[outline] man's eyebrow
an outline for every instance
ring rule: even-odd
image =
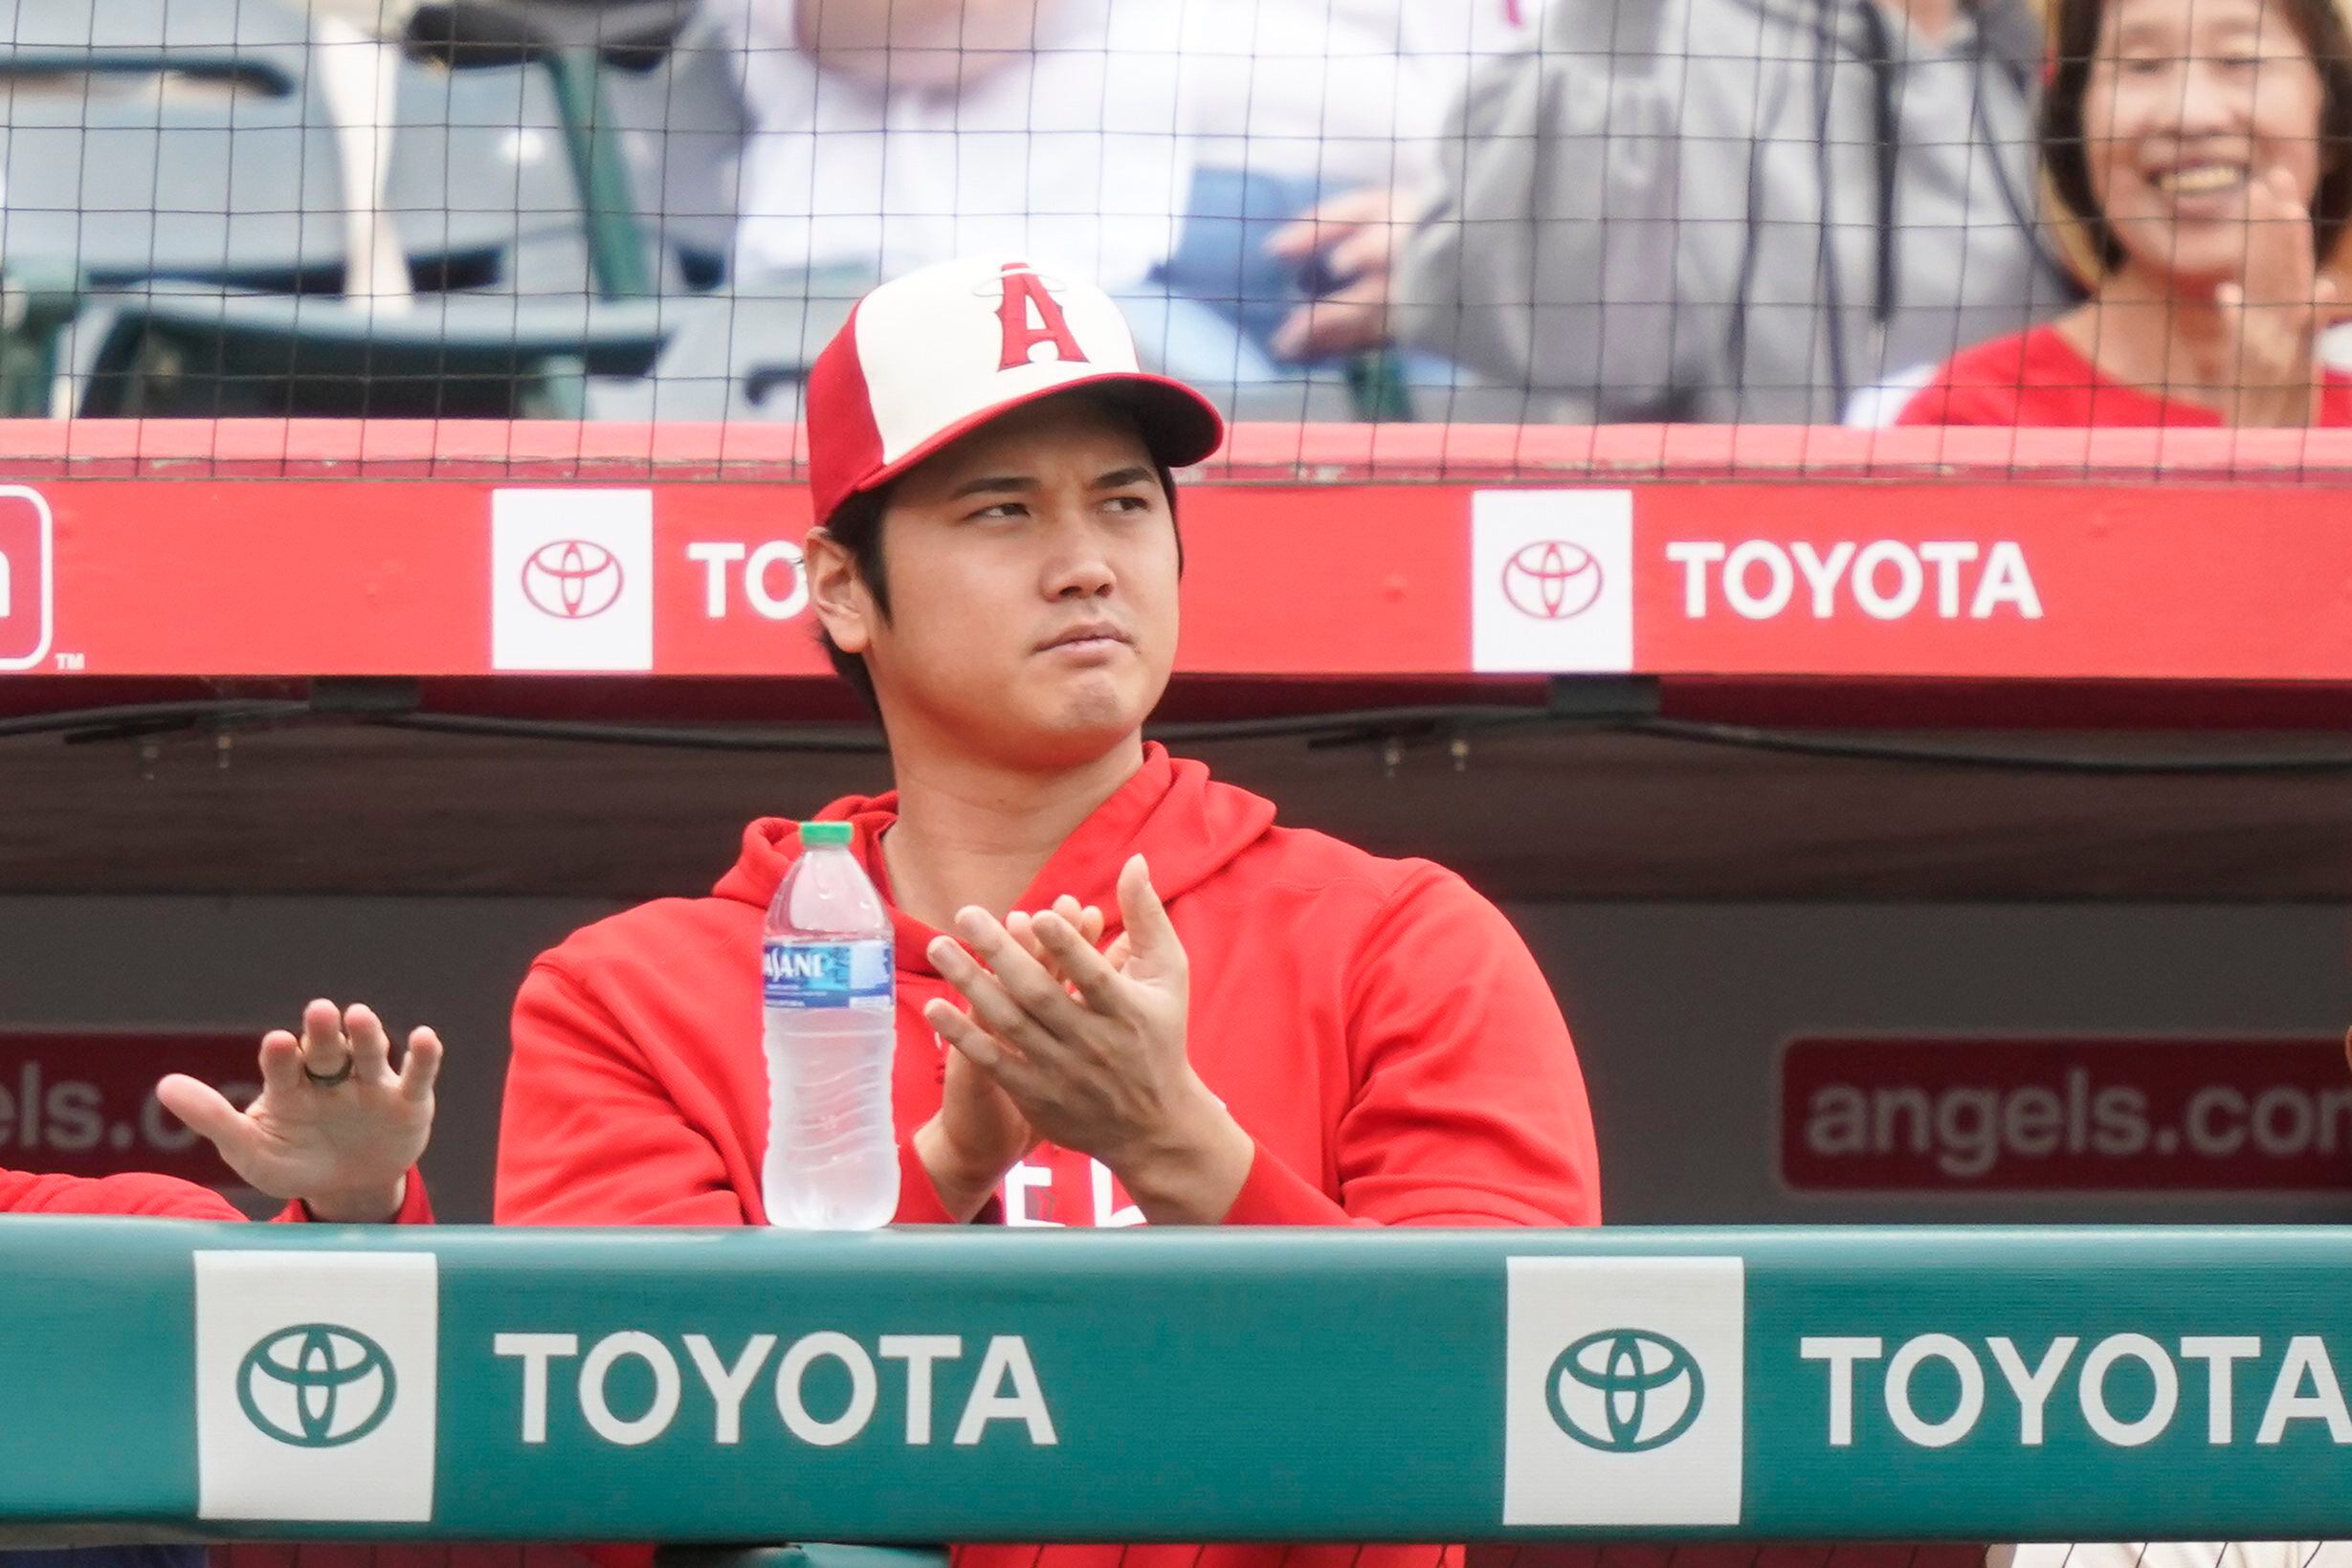
[[[978,476],[956,487],[947,499],[956,500],[982,494],[1023,493],[1039,489],[1039,482],[1032,476],[1003,475]],[[1156,471],[1147,465],[1130,465],[1104,474],[1094,480],[1094,488],[1100,490],[1115,489],[1157,479]]]
[[[948,498],[952,500],[986,493],[1024,492],[1037,489],[1037,481],[1032,477],[1013,475],[984,475],[967,481],[954,489]]]

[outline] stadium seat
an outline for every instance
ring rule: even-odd
[[[536,35],[551,47],[593,49],[606,63],[624,69],[644,69],[659,63],[696,14],[698,0],[466,0],[464,9],[474,11],[502,11],[524,22]]]
[[[411,53],[442,62],[458,74],[480,68],[544,67],[553,95],[585,223],[590,272],[598,292],[612,299],[655,292],[629,165],[617,124],[606,102],[607,69],[613,60],[658,63],[693,14],[688,0],[642,0],[617,6],[543,1],[526,6],[504,0],[434,0],[416,11],[406,33]]]
[[[858,290],[833,292],[779,287],[757,294],[720,293],[705,298],[664,300],[665,343],[648,377],[627,381],[600,378],[589,383],[587,401],[588,417],[613,420],[735,420],[797,421],[801,416],[801,386],[819,350],[845,320]]]
[[[62,341],[80,305],[81,279],[69,266],[36,263],[0,275],[0,319],[9,324],[0,334],[0,417],[41,417],[52,413]]]
[[[76,328],[75,368],[82,415],[211,416],[306,414],[391,417],[580,417],[585,375],[642,376],[662,342],[661,308],[656,302],[478,295],[420,295],[403,308],[323,297],[245,294],[162,285],[98,299]]]
[[[308,21],[294,0],[0,0],[0,255],[12,275],[30,267],[66,267],[100,284],[160,277],[215,279],[248,288],[339,290],[345,250],[343,187],[330,117],[309,78]]]
[[[529,296],[587,294],[594,288],[585,217],[566,149],[564,125],[546,72],[528,65],[455,70],[426,61],[408,60],[399,74],[385,210],[420,292],[481,290]]]
[[[0,276],[12,306],[0,354],[0,400],[12,412],[253,414],[577,415],[585,375],[643,375],[661,338],[658,311],[590,304],[652,292],[618,144],[598,118],[602,55],[534,11],[526,28],[499,6],[439,7],[444,62],[404,61],[395,77],[397,114],[385,208],[421,295],[416,301],[344,301],[349,217],[332,112],[314,81],[314,36],[302,7],[283,0],[0,0]],[[636,61],[675,31],[677,6],[641,4],[621,37]],[[46,379],[60,364],[75,378],[61,399]]]
[[[663,261],[687,288],[717,287],[727,276],[739,201],[740,160],[748,130],[732,55],[717,24],[703,17],[683,28],[661,59],[641,67],[608,70],[604,100],[628,144],[643,213]]]

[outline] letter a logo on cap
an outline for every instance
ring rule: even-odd
[[[1004,265],[1002,300],[998,313],[1003,328],[1003,345],[999,370],[1010,370],[1032,362],[1032,351],[1039,343],[1051,343],[1061,361],[1083,364],[1088,362],[1061,309],[1042,279],[1025,264],[1016,262]]]
[[[1223,424],[1213,405],[1190,387],[1141,368],[1132,335],[1111,297],[1077,275],[1043,276],[1026,260],[995,255],[944,261],[897,276],[864,296],[810,367],[805,399],[811,504],[815,517],[826,519],[850,496],[877,488],[989,420],[1033,401],[1081,387],[1130,411],[1157,458],[1176,469],[1213,454],[1223,436]]]

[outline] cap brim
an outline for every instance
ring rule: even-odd
[[[1072,378],[987,407],[938,431],[892,462],[881,464],[860,478],[842,497],[867,493],[897,478],[955,441],[1011,411],[1066,393],[1083,390],[1130,412],[1156,458],[1173,470],[1205,461],[1222,446],[1227,429],[1219,411],[1204,395],[1180,381],[1138,371],[1108,371]]]

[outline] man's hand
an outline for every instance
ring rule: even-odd
[[[2230,329],[2223,349],[2226,360],[2205,378],[2234,390],[2232,423],[2239,426],[2300,428],[2314,423],[2324,378],[2316,340],[2327,328],[2337,306],[2337,284],[2319,272],[2310,213],[2289,172],[2274,167],[2253,179],[2249,189],[2247,252],[2241,279],[2219,285],[2214,296]]]
[[[1067,916],[1053,910],[1032,917],[1028,943],[984,911],[970,907],[958,915],[958,927],[985,965],[948,938],[935,940],[928,956],[969,1003],[968,1012],[942,1000],[927,1005],[924,1017],[956,1051],[987,1075],[1037,1134],[1059,1145],[1095,1156],[1120,1177],[1146,1218],[1155,1223],[1216,1223],[1231,1209],[1254,1159],[1254,1143],[1193,1071],[1187,1053],[1187,960],[1139,854],[1123,867],[1117,889],[1125,930],[1111,958],[1098,952]]]
[[[1276,232],[1266,244],[1270,254],[1301,264],[1320,254],[1342,286],[1297,308],[1275,332],[1270,345],[1278,357],[1295,362],[1313,361],[1370,350],[1389,340],[1390,276],[1411,225],[1401,220],[1402,202],[1386,187],[1370,187],[1342,193]]]
[[[412,1030],[401,1072],[389,1069],[389,1040],[378,1017],[364,1005],[341,1012],[331,1001],[316,1000],[304,1011],[301,1035],[273,1030],[261,1040],[258,1062],[264,1090],[242,1113],[211,1087],[187,1075],[169,1074],[157,1085],[157,1097],[174,1115],[213,1143],[229,1165],[250,1185],[277,1199],[304,1201],[315,1218],[331,1222],[383,1223],[397,1215],[405,1200],[407,1173],[427,1145],[434,1111],[433,1087],[445,1054],[441,1041],[429,1027]]]
[[[946,1050],[941,1111],[913,1134],[914,1148],[947,1212],[961,1224],[976,1214],[1009,1171],[1035,1146],[1040,1137],[996,1080],[959,1050]],[[1105,922],[1100,910],[1064,894],[1052,906],[1058,917],[1076,927],[1090,946],[1099,940]],[[1007,917],[1006,928],[1032,958],[1052,968],[1052,961],[1036,939],[1032,917],[1017,910]]]

